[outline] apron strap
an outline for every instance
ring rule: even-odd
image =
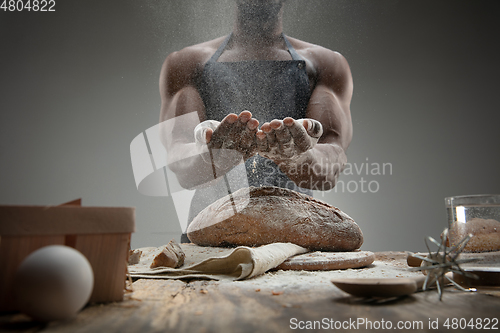
[[[229,42],[232,36],[232,31],[221,44],[219,47],[209,60],[208,62],[216,62],[222,53]],[[299,61],[303,61],[302,57],[298,54],[284,34],[282,32],[282,36],[284,40],[287,47],[288,51],[292,57],[293,60]]]
[[[298,54],[289,41],[283,33],[282,34],[283,37],[289,52],[291,55],[293,60],[302,61],[303,61],[302,57]]]
[[[228,43],[231,38],[232,34],[232,32],[231,32],[222,43],[217,50],[209,60],[208,62],[216,62],[217,60],[223,52]]]

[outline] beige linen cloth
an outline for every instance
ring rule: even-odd
[[[197,278],[220,280],[242,280],[251,278],[260,275],[273,268],[279,265],[292,256],[308,252],[307,249],[291,243],[275,243],[254,248],[242,246],[233,249],[211,248],[202,247],[191,244],[180,244],[186,255],[185,265],[177,269],[161,267],[151,269],[149,267],[153,259],[155,252],[158,248],[145,248],[137,249],[143,251],[139,264],[131,265],[128,266],[129,277],[135,278],[170,279]]]

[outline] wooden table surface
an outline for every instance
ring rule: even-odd
[[[298,285],[276,289],[247,283],[208,281],[150,280],[140,279],[133,283],[133,293],[126,295],[124,302],[86,306],[73,320],[38,325],[22,314],[0,314],[0,331],[5,332],[191,332],[274,332],[297,331],[338,331],[334,328],[344,327],[340,331],[372,331],[386,331],[390,328],[395,329],[400,325],[406,326],[407,331],[451,332],[460,325],[469,324],[468,330],[473,326],[478,331],[482,331],[488,324],[490,329],[500,330],[500,299],[496,290],[494,296],[478,292],[462,292],[447,287],[441,302],[436,291],[419,292],[410,296],[395,299],[371,300],[352,297],[328,283],[311,287]]]

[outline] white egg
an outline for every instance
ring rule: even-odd
[[[94,279],[92,268],[86,257],[78,251],[70,247],[59,245],[50,245],[42,248],[30,254],[20,265],[15,275],[15,299],[18,310],[28,315],[34,319],[43,322],[62,319],[67,319],[72,317],[86,305],[93,291]]]

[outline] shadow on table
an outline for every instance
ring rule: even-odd
[[[404,304],[411,304],[416,302],[418,300],[414,296],[410,295],[405,295],[407,296],[393,297],[384,298],[378,297],[372,298],[368,298],[349,296],[334,299],[333,302],[341,304],[356,305],[361,305],[384,306],[398,306]]]

